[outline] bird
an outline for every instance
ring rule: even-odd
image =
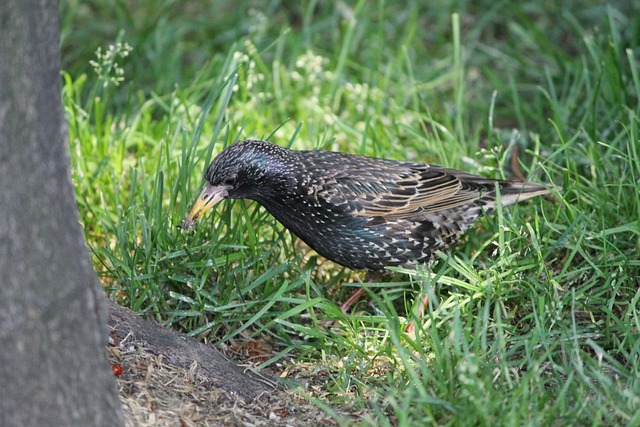
[[[248,199],[259,203],[284,226],[319,254],[336,263],[354,270],[384,271],[388,267],[412,268],[429,262],[437,251],[446,249],[459,240],[461,235],[480,217],[495,210],[499,199],[503,207],[550,192],[545,186],[533,183],[493,179],[431,164],[384,159],[324,150],[293,150],[262,140],[243,140],[228,146],[214,159],[206,170],[204,187],[181,225],[184,230],[191,228],[202,215],[224,199]]]

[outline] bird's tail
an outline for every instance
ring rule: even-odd
[[[503,206],[508,206],[534,197],[548,194],[552,191],[548,187],[535,183],[531,183],[508,181],[499,181],[498,190],[500,194],[500,199]],[[485,209],[488,208],[492,210],[495,208],[497,200],[497,192],[494,190],[491,195],[483,200]],[[561,190],[561,187],[554,187],[557,191]]]
[[[462,218],[460,222],[465,224],[462,229],[467,228],[483,214],[488,214],[496,210],[498,202],[498,192],[499,190],[501,205],[504,207],[538,196],[549,194],[552,190],[540,184],[509,181],[493,181],[492,183],[484,182],[485,192],[481,193],[479,199],[462,212]],[[489,190],[492,184],[493,189]]]

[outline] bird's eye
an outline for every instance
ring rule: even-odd
[[[223,184],[232,186],[235,184],[236,180],[236,178],[234,177],[228,177],[223,180]]]

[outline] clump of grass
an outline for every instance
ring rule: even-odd
[[[271,350],[256,368],[287,372],[297,391],[327,410],[348,406],[364,413],[359,422],[370,425],[471,424],[637,424],[640,405],[639,311],[640,161],[638,145],[640,82],[633,33],[639,16],[620,6],[581,1],[568,8],[533,2],[522,5],[483,2],[439,8],[385,1],[349,6],[313,2],[308,6],[234,7],[223,21],[205,2],[194,2],[176,17],[170,2],[158,9],[144,4],[134,11],[119,3],[115,21],[99,20],[106,12],[63,1],[64,93],[77,198],[93,259],[110,296],[140,312],[192,335],[230,348],[252,339],[265,343]],[[441,164],[500,178],[508,175],[517,149],[518,168],[530,179],[563,186],[551,199],[539,199],[484,218],[451,252],[441,254],[426,270],[395,269],[380,283],[325,261],[306,249],[258,205],[239,201],[223,203],[191,233],[177,229],[202,183],[202,170],[225,145],[247,137],[264,138],[299,149],[320,148]],[[87,34],[102,34],[133,47],[113,85],[108,77],[93,74],[89,61],[108,66],[107,58],[91,56],[105,41]],[[345,317],[336,304],[360,281],[369,289],[367,300]],[[416,318],[417,302],[428,294],[430,303],[423,319]],[[412,319],[417,325],[415,337],[403,331]],[[338,320],[332,328],[321,327],[326,320]],[[216,22],[220,31],[210,36]]]

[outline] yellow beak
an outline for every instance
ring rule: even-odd
[[[191,210],[184,220],[181,226],[182,230],[187,230],[192,227],[199,218],[224,198],[228,197],[228,191],[231,186],[220,185],[222,186],[214,186],[208,183],[207,183],[196,200]]]

